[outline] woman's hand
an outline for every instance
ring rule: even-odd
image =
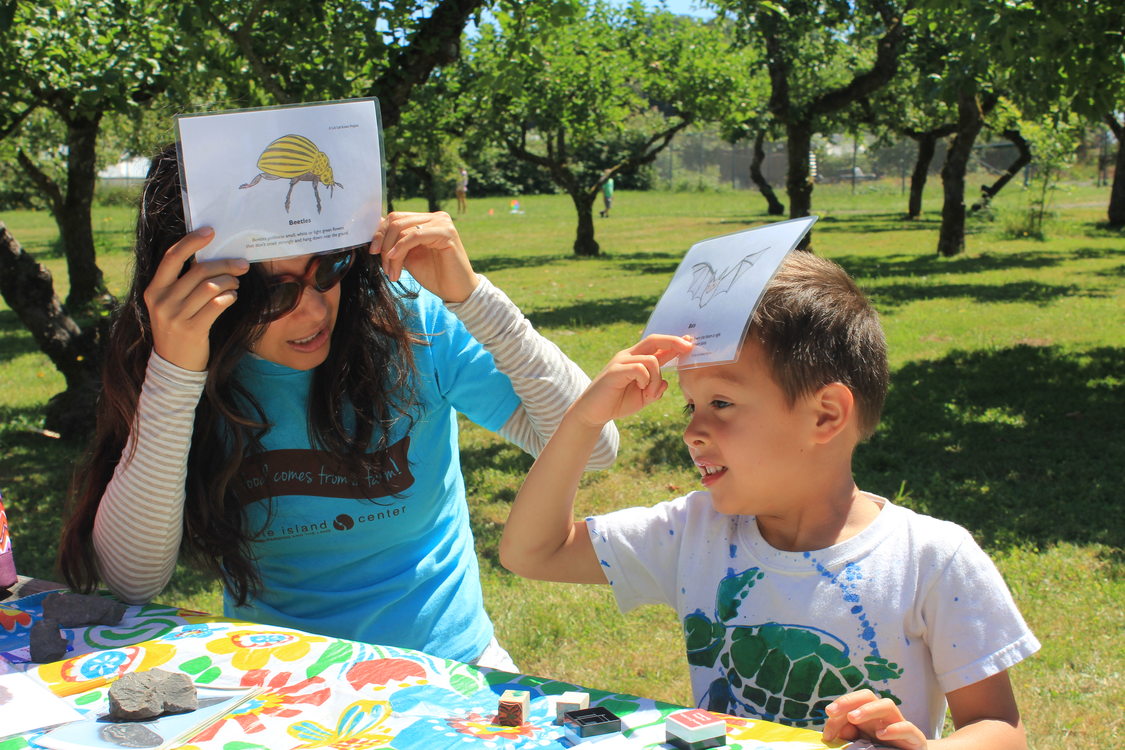
[[[185,370],[205,371],[209,358],[209,331],[219,315],[233,304],[237,297],[238,277],[248,271],[249,263],[244,259],[213,260],[195,263],[181,275],[184,263],[196,252],[208,244],[213,236],[213,229],[202,228],[187,235],[166,252],[143,295],[152,330],[154,350],[164,359]]]
[[[427,213],[393,212],[382,219],[370,246],[371,254],[381,256],[382,269],[391,281],[397,281],[404,268],[425,288],[447,302],[463,302],[477,286],[478,281],[450,216],[446,212]]]

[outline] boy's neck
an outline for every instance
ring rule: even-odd
[[[807,493],[794,496],[783,512],[757,516],[757,525],[765,541],[777,550],[799,552],[825,549],[850,539],[868,527],[880,512],[881,506],[860,490],[849,473],[829,485],[809,488]]]

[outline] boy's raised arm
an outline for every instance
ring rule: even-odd
[[[577,583],[607,583],[583,522],[574,523],[573,506],[580,479],[603,426],[613,419],[630,415],[662,396],[667,386],[660,373],[660,366],[691,350],[691,341],[678,336],[654,335],[617,354],[571,407],[530,471],[513,504],[500,543],[500,563],[513,572],[528,578]]]

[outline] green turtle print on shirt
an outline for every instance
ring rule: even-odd
[[[800,727],[823,724],[826,719],[825,707],[840,695],[864,688],[870,689],[877,695],[901,702],[891,691],[876,684],[902,678],[902,669],[876,654],[865,657],[861,664],[854,663],[847,643],[838,637],[812,626],[769,622],[750,626],[730,624],[756,584],[765,574],[755,566],[740,573],[730,572],[717,586],[714,621],[698,609],[683,619],[688,663],[694,666],[720,669],[722,675],[713,681],[700,706],[709,710],[751,716]]]

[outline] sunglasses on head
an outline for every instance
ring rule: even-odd
[[[286,315],[296,309],[299,304],[305,287],[309,286],[322,293],[334,288],[349,271],[355,259],[356,246],[312,257],[309,261],[303,273],[299,276],[286,274],[274,277],[266,281],[266,300],[262,313],[262,322],[270,322]]]

